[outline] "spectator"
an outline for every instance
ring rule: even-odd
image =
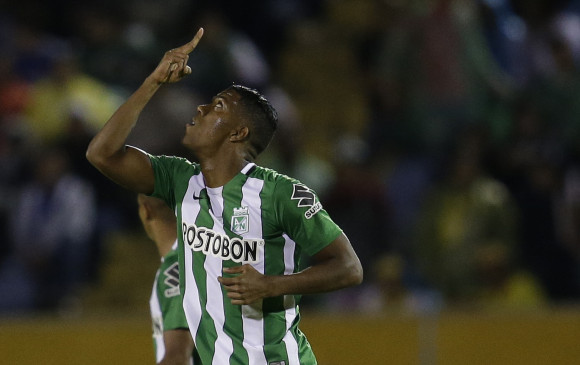
[[[10,261],[19,266],[27,282],[25,286],[34,293],[28,304],[30,309],[38,309],[53,310],[66,303],[65,300],[76,297],[87,278],[87,265],[89,261],[89,244],[95,232],[96,213],[93,187],[70,172],[67,157],[59,147],[52,147],[44,150],[35,161],[35,170],[34,179],[24,186],[22,193],[14,211],[11,229],[13,233],[13,256]],[[19,286],[15,282],[10,295],[19,296]],[[10,272],[4,272],[8,277],[2,278],[3,282],[11,279]]]
[[[50,75],[32,84],[30,92],[30,98],[25,112],[28,129],[42,143],[53,143],[59,139],[67,128],[66,122],[69,121],[69,113],[82,113],[85,120],[93,131],[96,131],[113,112],[120,103],[118,96],[106,85],[82,72],[79,68],[73,50],[69,48],[64,51],[56,59]]]
[[[474,270],[479,251],[491,244],[501,244],[511,254],[517,254],[517,233],[518,217],[514,200],[507,188],[499,181],[488,176],[482,164],[484,141],[480,132],[474,133],[467,133],[459,140],[457,149],[452,158],[445,175],[430,192],[422,212],[422,216],[416,228],[415,252],[413,257],[423,278],[443,294],[444,299],[450,304],[471,302],[477,290],[476,274]]]

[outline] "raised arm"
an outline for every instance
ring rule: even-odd
[[[176,82],[191,73],[191,69],[187,64],[188,56],[196,47],[203,34],[203,30],[201,27],[193,39],[186,44],[166,52],[162,59],[156,68],[129,98],[112,116],[92,140],[87,149],[86,156],[90,163],[105,175],[118,184],[134,191],[147,194],[152,193],[154,188],[154,175],[149,159],[144,152],[134,147],[126,146],[126,141],[138,118],[144,108],[154,95],[162,84]]]

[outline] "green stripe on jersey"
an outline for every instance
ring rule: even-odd
[[[224,305],[225,316],[226,320],[224,326],[224,331],[233,335],[235,338],[233,342],[233,352],[230,360],[230,364],[249,364],[249,355],[242,345],[244,340],[244,336],[242,314],[242,306]],[[233,215],[233,209],[241,207],[242,195],[242,185],[234,184],[227,184],[222,191],[223,206],[222,217],[223,222],[231,222]],[[231,231],[231,225],[223,224],[223,229],[229,237],[240,237]],[[223,261],[223,267],[231,267],[241,265],[231,260]],[[230,303],[231,299],[227,297],[227,291],[222,287],[222,294],[224,303]],[[236,176],[241,179],[246,182],[247,177],[243,175]],[[231,277],[232,275],[222,273],[223,277]]]
[[[233,305],[217,278],[223,275],[223,268],[249,263],[258,272],[268,275],[286,275],[298,272],[302,253],[315,254],[335,239],[341,231],[330,219],[313,192],[298,181],[258,166],[248,173],[251,163],[222,188],[207,189],[199,166],[178,158],[151,156],[155,177],[155,195],[163,199],[175,208],[180,231],[179,240],[181,266],[186,272],[181,278],[185,283],[184,306],[189,326],[204,364],[217,365],[263,365],[283,361],[287,364],[314,365],[316,361],[308,342],[298,328],[299,319],[298,302],[300,296],[290,295],[267,299],[245,306]]]
[[[215,341],[217,337],[217,333],[212,318],[208,315],[206,307],[207,305],[207,278],[204,266],[206,258],[205,255],[195,255],[194,253],[191,268],[193,271],[199,295],[199,300],[202,310],[202,314],[198,329],[195,335],[198,352],[203,363],[211,364],[215,350]],[[196,220],[196,225],[203,226],[212,220],[208,213],[208,204],[206,200],[202,200],[201,203],[202,208]],[[187,246],[185,249],[189,249]]]
[[[284,307],[284,296],[269,298],[264,299],[263,307],[264,311],[264,333],[265,343],[270,345],[266,345],[264,349],[268,363],[284,361],[289,363],[286,345],[279,339],[283,339],[287,331],[286,315]],[[276,232],[272,227],[266,227],[265,237],[276,237],[269,241],[264,253],[265,275],[284,275],[286,270],[287,260],[279,258],[284,258],[285,240],[280,231]],[[267,184],[261,193],[262,201],[262,214],[273,214],[270,212],[275,212],[274,200],[267,198],[274,196],[276,184]]]

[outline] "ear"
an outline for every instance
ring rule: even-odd
[[[146,201],[142,202],[141,206],[143,213],[143,218],[147,220],[151,220],[153,215],[152,212],[152,208],[150,204]]]
[[[246,126],[241,126],[231,131],[230,138],[228,139],[232,142],[241,142],[249,138],[249,136],[250,132],[248,127]]]

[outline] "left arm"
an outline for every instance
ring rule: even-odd
[[[219,281],[226,289],[233,304],[249,304],[263,298],[291,294],[310,294],[327,292],[361,284],[363,277],[363,272],[361,264],[347,237],[342,232],[334,241],[313,256],[314,264],[303,271],[290,275],[267,276],[260,273],[249,264],[230,268],[224,268],[224,273],[240,275],[230,278],[218,277]]]
[[[165,355],[159,365],[189,365],[194,349],[194,343],[188,329],[175,329],[166,331],[163,333],[165,348]]]

